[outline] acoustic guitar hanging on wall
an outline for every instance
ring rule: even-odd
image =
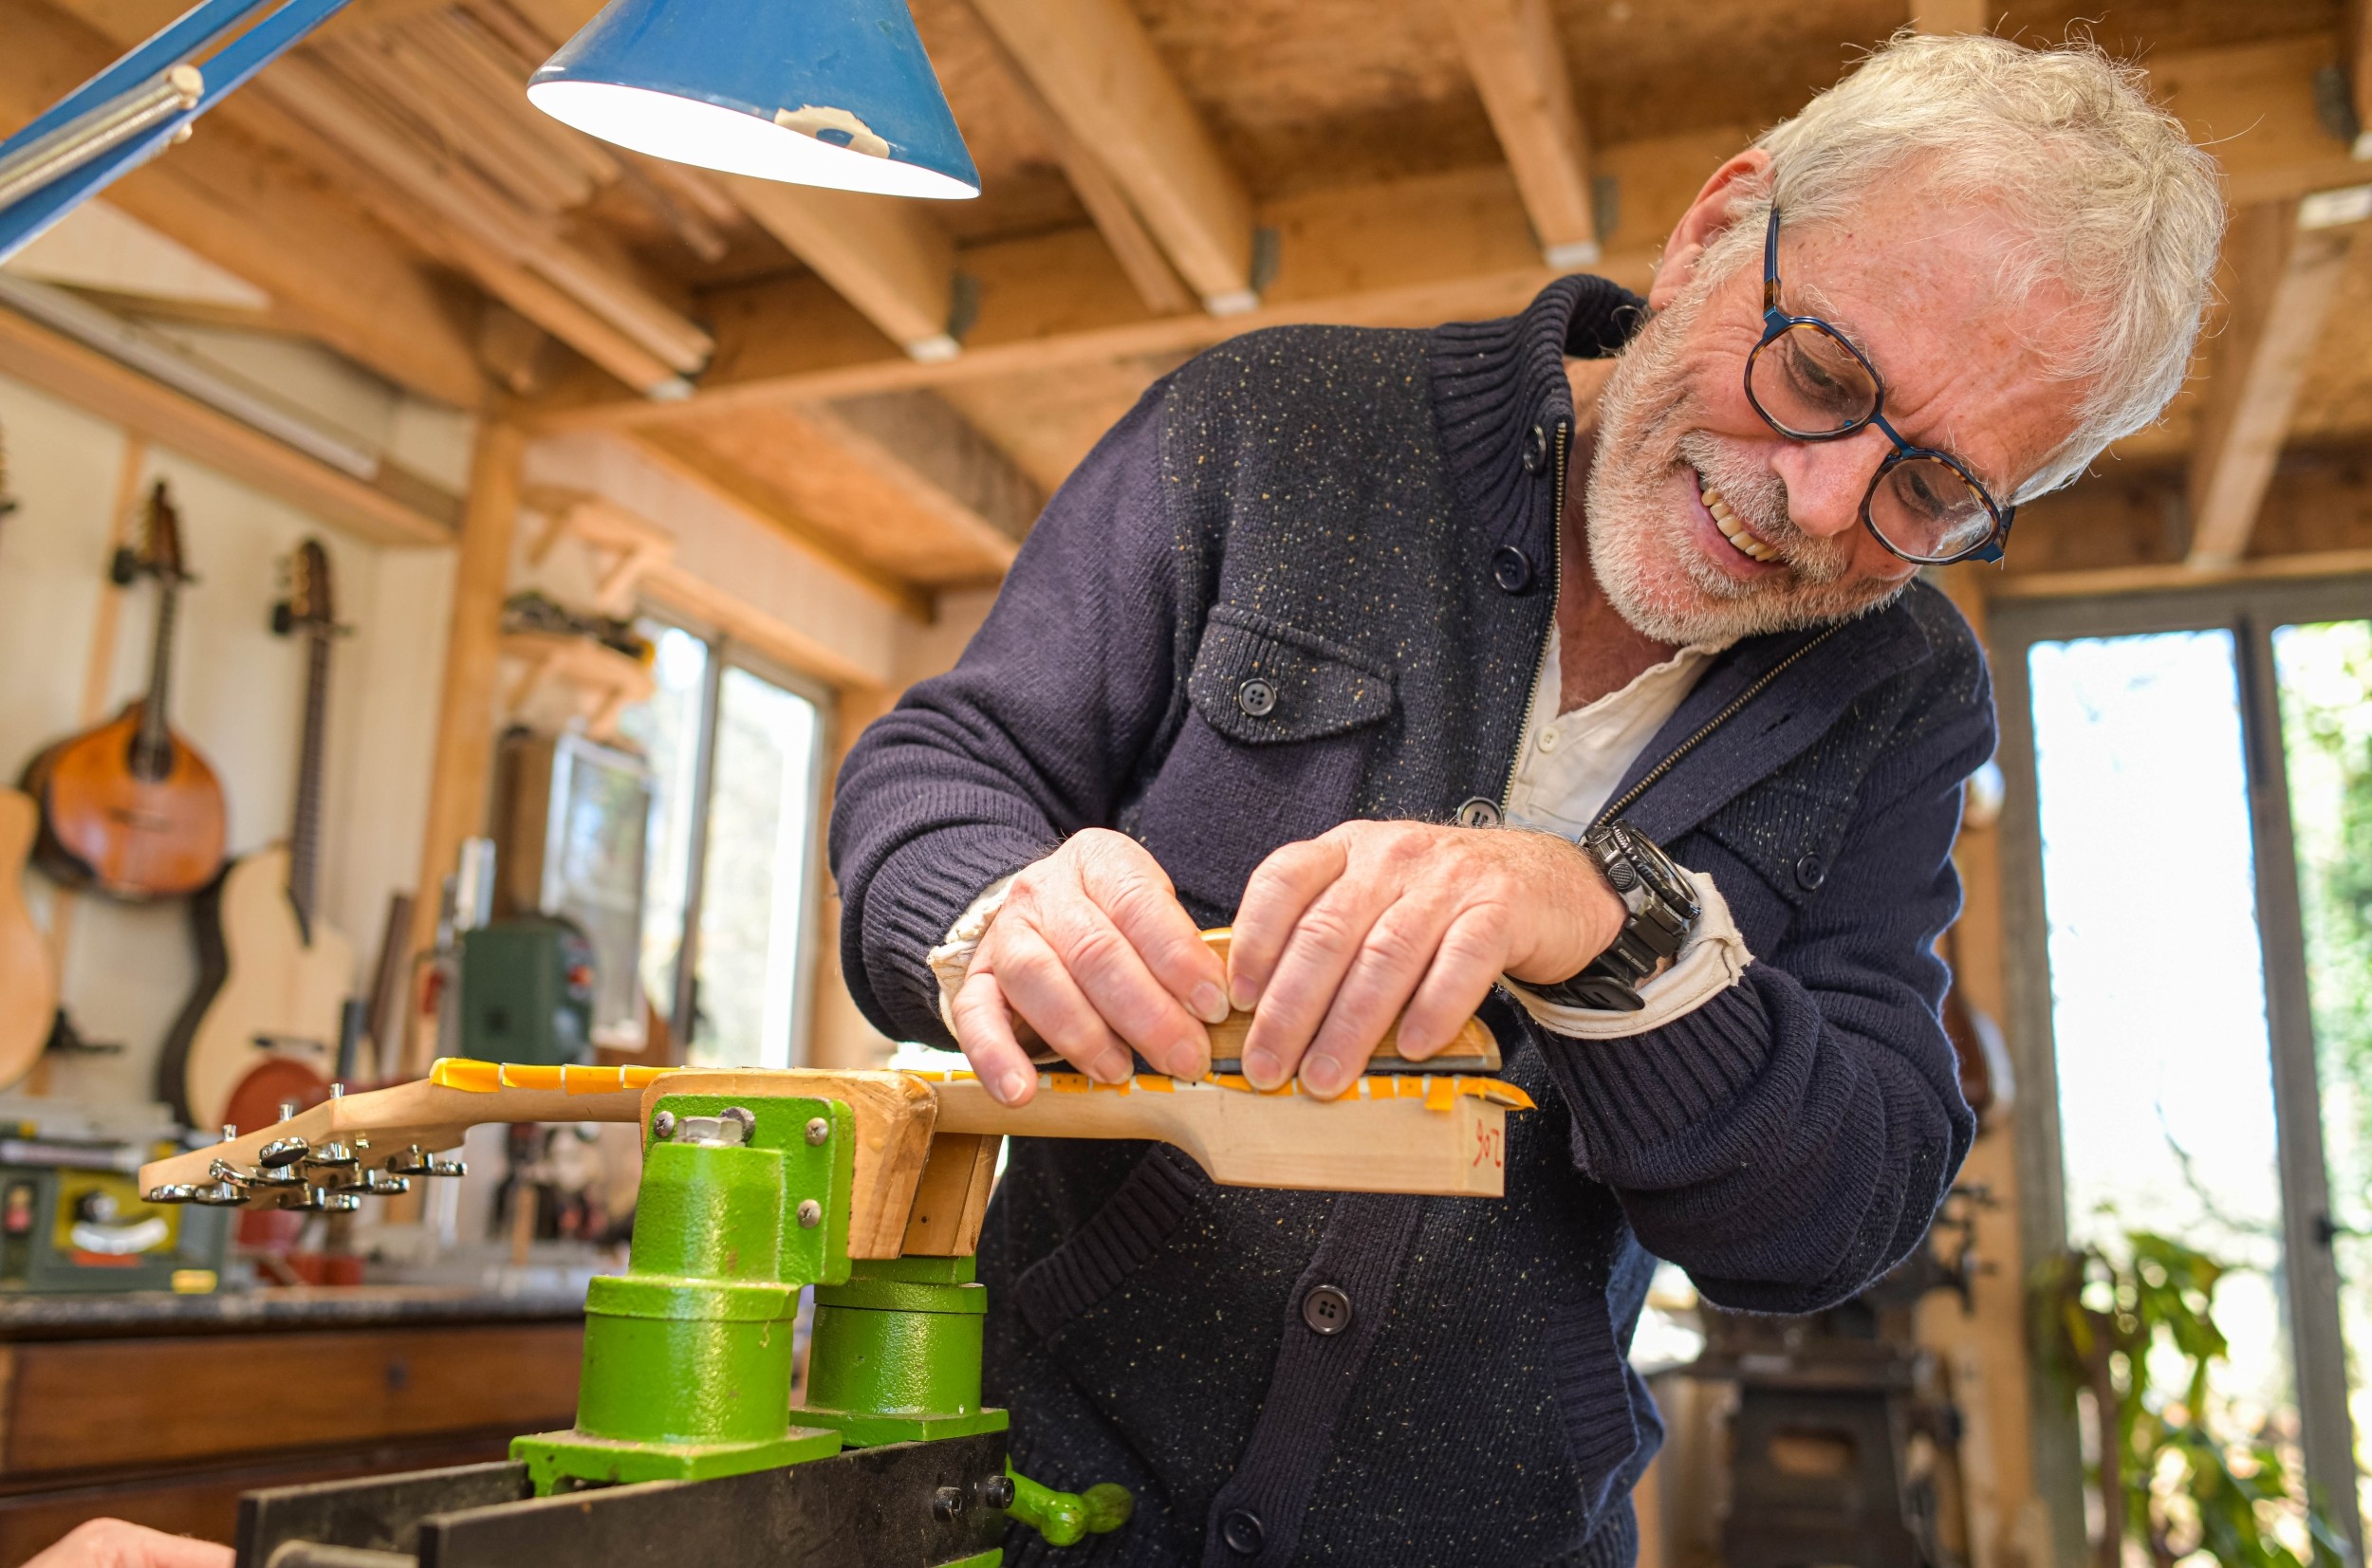
[[[308,1105],[324,1097],[338,1042],[342,1006],[355,977],[350,942],[323,919],[319,905],[319,857],[330,651],[338,634],[327,555],[319,541],[307,539],[290,558],[288,599],[273,608],[273,630],[301,640],[307,652],[307,675],[293,819],[288,839],[243,857],[193,902],[192,914],[200,965],[200,979],[170,1035],[159,1062],[158,1092],[191,1126],[251,1128],[276,1120],[284,1100]]]
[[[103,725],[55,743],[36,756],[26,770],[22,787],[40,803],[41,829],[33,851],[36,865],[69,888],[88,888],[118,898],[143,900],[191,894],[212,881],[223,864],[227,826],[224,795],[211,765],[168,722],[175,622],[180,590],[191,579],[185,566],[176,511],[160,481],[148,498],[139,550],[119,550],[111,570],[115,582],[126,586],[144,576],[157,583],[158,602],[148,690]]]

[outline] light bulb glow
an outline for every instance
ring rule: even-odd
[[[913,197],[961,199],[977,196],[977,188],[930,169],[854,150],[780,126],[754,115],[702,100],[609,83],[552,79],[528,85],[528,98],[542,111],[585,134],[662,159],[761,178],[849,191]]]

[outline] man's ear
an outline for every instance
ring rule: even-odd
[[[1668,237],[1647,296],[1650,307],[1659,311],[1669,304],[1691,279],[1706,248],[1731,226],[1733,202],[1768,180],[1772,158],[1764,148],[1751,147],[1732,157],[1712,175]]]

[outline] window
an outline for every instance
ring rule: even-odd
[[[655,695],[624,717],[621,729],[645,750],[655,775],[640,968],[644,988],[695,1065],[790,1066],[806,1060],[823,767],[827,753],[824,694],[720,638],[647,618],[637,629],[655,644]]]
[[[2303,1468],[2344,1534],[2357,1535],[2372,1499],[2372,584],[2275,585],[2196,594],[2003,604],[1992,625],[2010,795],[2004,870],[2022,963],[2012,965],[2022,1081],[2056,1088],[2020,1100],[2024,1243],[2030,1261],[2070,1243],[2118,1251],[2130,1231],[2160,1230],[2232,1265],[2215,1300],[2232,1356],[2211,1395],[2232,1424],[2265,1434]],[[2063,1555],[2082,1541],[2072,1436],[2037,1431],[2037,1480],[2058,1513]]]

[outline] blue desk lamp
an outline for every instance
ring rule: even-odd
[[[903,0],[613,0],[530,79],[527,94],[538,107],[580,131],[660,158],[769,179],[902,196],[967,199],[979,194],[978,176]]]

